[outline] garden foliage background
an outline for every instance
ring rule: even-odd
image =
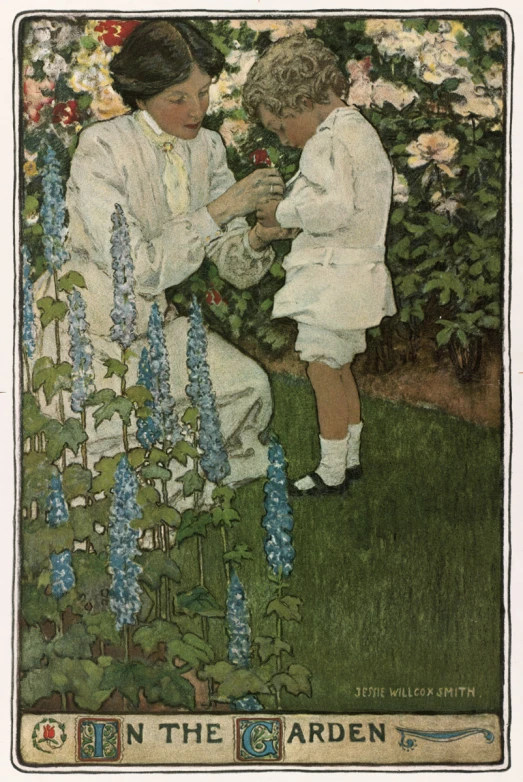
[[[67,222],[62,194],[81,128],[126,112],[110,85],[109,60],[139,20],[56,18],[26,20],[22,26],[23,192],[22,232],[24,393],[23,414],[21,701],[24,708],[102,710],[149,708],[160,701],[164,707],[201,708],[215,702],[240,710],[279,709],[282,696],[310,696],[314,672],[300,661],[295,627],[302,622],[301,597],[290,593],[294,559],[292,510],[287,501],[285,455],[276,439],[270,447],[271,460],[258,517],[265,531],[266,572],[255,593],[262,617],[250,616],[241,571],[256,556],[241,537],[241,519],[234,492],[224,484],[229,471],[205,360],[204,320],[233,340],[253,340],[274,355],[292,345],[292,328],[269,320],[274,294],[283,281],[281,261],[289,245],[280,242],[271,272],[257,289],[239,292],[223,281],[210,263],[169,294],[180,310],[190,315],[188,410],[175,412],[168,387],[165,346],[159,314],[153,307],[149,324],[149,350],[133,356],[132,265],[123,210],[113,213],[114,339],[122,348],[121,361],[108,361],[107,376],[121,378],[121,391],[93,387],[91,348],[81,292],[86,283],[74,271],[60,277]],[[383,328],[412,343],[423,328],[443,349],[447,344],[463,380],[477,367],[483,333],[499,331],[503,236],[504,146],[503,122],[504,32],[500,18],[432,19],[353,18],[194,20],[226,57],[227,68],[212,89],[212,104],[205,124],[221,133],[236,177],[251,171],[250,152],[264,146],[286,179],[296,171],[297,153],[280,147],[273,136],[247,123],[240,101],[241,86],[256,56],[279,37],[296,33],[322,37],[352,79],[348,97],[376,126],[395,166],[394,197],[388,240],[388,262],[393,275],[399,311]],[[86,459],[86,416],[98,423],[116,416],[122,421],[122,451],[91,466]],[[172,505],[166,490],[174,460],[187,468],[181,480],[187,507]],[[56,329],[57,353],[33,361],[36,329]],[[55,296],[32,302],[33,281],[43,273],[54,277]],[[60,352],[58,323],[67,319],[71,345],[69,362]],[[138,384],[128,389],[125,380],[130,360],[140,360]],[[41,413],[42,399],[59,399],[58,420]],[[77,418],[64,419],[62,399],[68,393]],[[136,427],[140,448],[129,448],[129,427]],[[377,328],[371,336],[386,339]]]

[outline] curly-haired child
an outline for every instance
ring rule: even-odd
[[[365,331],[396,311],[391,278],[385,263],[385,238],[392,193],[392,167],[374,127],[358,111],[344,101],[349,84],[337,64],[336,56],[317,39],[295,36],[273,43],[252,67],[243,90],[243,104],[249,116],[276,134],[282,144],[303,149],[297,174],[288,184],[283,200],[271,199],[258,206],[257,216],[262,225],[302,229],[285,260],[286,281],[275,297],[272,318],[289,317],[298,322],[296,349],[303,361],[308,362],[307,373],[315,393],[320,433],[321,461],[315,471],[292,484],[290,492],[300,495],[340,493],[361,474],[359,453],[362,424],[359,393],[350,367],[355,355],[366,350]]]

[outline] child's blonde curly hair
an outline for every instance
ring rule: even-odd
[[[261,105],[279,117],[285,109],[302,111],[305,100],[310,99],[315,105],[328,103],[330,90],[342,98],[347,94],[349,85],[348,80],[339,69],[336,57],[320,40],[309,38],[303,35],[295,35],[281,40],[271,45],[250,70],[243,88],[242,101],[244,109],[252,121],[257,121],[259,117],[258,112]]]

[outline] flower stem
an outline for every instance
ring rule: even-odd
[[[87,464],[87,445],[85,441],[81,446],[82,463],[83,469],[87,469],[88,465]],[[86,430],[86,414],[85,409],[81,411],[81,425],[84,430]]]
[[[222,524],[220,528],[221,532],[223,548],[224,555],[227,553],[228,549],[227,533],[224,525]],[[230,582],[230,566],[229,562],[224,562],[225,572],[226,576],[227,586]]]
[[[126,664],[129,663],[130,657],[130,650],[129,625],[124,625],[123,631],[124,633],[124,661]]]

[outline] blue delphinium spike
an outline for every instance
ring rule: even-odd
[[[80,292],[76,289],[68,296],[69,306],[69,329],[70,345],[69,354],[72,360],[72,382],[71,407],[74,412],[79,413],[84,410],[86,400],[95,391],[93,364],[93,350],[88,331],[89,325],[86,320],[85,314],[86,310],[84,300]]]
[[[232,704],[234,711],[251,712],[256,712],[263,711],[264,708],[255,695],[249,694],[240,699],[236,700]]]
[[[130,526],[132,521],[142,517],[142,511],[136,500],[138,482],[135,473],[131,468],[127,457],[123,455],[118,464],[115,474],[115,483],[113,491],[113,500],[110,513],[109,536],[110,540],[109,555],[109,571],[112,575],[112,581],[109,593],[109,606],[114,615],[117,631],[125,625],[135,624],[135,617],[141,606],[139,596],[142,590],[138,582],[138,576],[142,569],[133,559],[140,553],[137,547],[139,532]]]
[[[223,441],[218,413],[207,360],[207,339],[200,306],[194,296],[189,311],[189,318],[190,324],[187,341],[187,364],[189,372],[189,383],[186,389],[187,394],[194,406],[199,410],[200,418],[199,444],[203,453],[200,461],[202,468],[210,481],[214,483],[220,483],[231,471],[227,453]]]
[[[71,589],[75,584],[75,575],[72,566],[72,552],[69,550],[65,550],[58,554],[50,554],[51,568],[51,588],[53,596],[58,600]]]
[[[51,274],[60,269],[63,263],[70,257],[64,247],[67,230],[65,224],[65,217],[66,213],[63,184],[59,165],[56,154],[52,148],[48,147],[44,159],[44,165],[42,179],[43,197],[40,215],[43,232],[42,238],[45,258],[47,262],[48,269]]]
[[[148,450],[160,440],[162,436],[162,430],[154,410],[154,402],[147,400],[144,405],[151,410],[151,414],[146,418],[137,418],[137,438],[144,449]],[[153,386],[153,377],[150,363],[149,352],[146,347],[143,347],[139,363],[137,385],[141,385],[152,392]]]
[[[250,637],[249,616],[244,589],[235,571],[232,569],[228,588],[226,622],[229,639],[228,650],[228,658],[230,663],[241,668],[249,667],[251,646]]]
[[[160,309],[156,301],[152,306],[148,324],[149,356],[151,376],[151,391],[153,398],[153,409],[156,420],[161,429],[161,438],[170,442],[175,443],[182,439],[180,425],[174,407],[174,399],[171,394],[170,387],[170,369]]]
[[[23,293],[22,342],[28,357],[32,359],[35,349],[35,340],[36,334],[34,305],[33,288],[33,283],[31,279],[31,257],[28,248],[24,245],[22,249],[23,266],[22,270],[23,282]]]
[[[111,249],[113,276],[114,304],[111,315],[114,325],[110,331],[110,338],[119,344],[123,351],[132,344],[136,337],[136,319],[137,315],[134,288],[134,267],[131,255],[129,234],[127,222],[122,208],[119,204],[115,204],[115,209],[111,217],[112,224],[111,243]]]
[[[56,527],[68,521],[69,517],[68,511],[64,496],[60,474],[56,474],[51,477],[50,484],[50,490],[47,499],[47,521],[50,527]]]
[[[288,497],[285,456],[282,447],[278,441],[273,439],[269,447],[269,464],[267,472],[267,481],[264,487],[265,498],[264,502],[265,512],[262,525],[267,532],[264,545],[267,561],[274,575],[287,577],[292,571],[295,554],[290,533],[294,524],[292,510],[288,502]]]

